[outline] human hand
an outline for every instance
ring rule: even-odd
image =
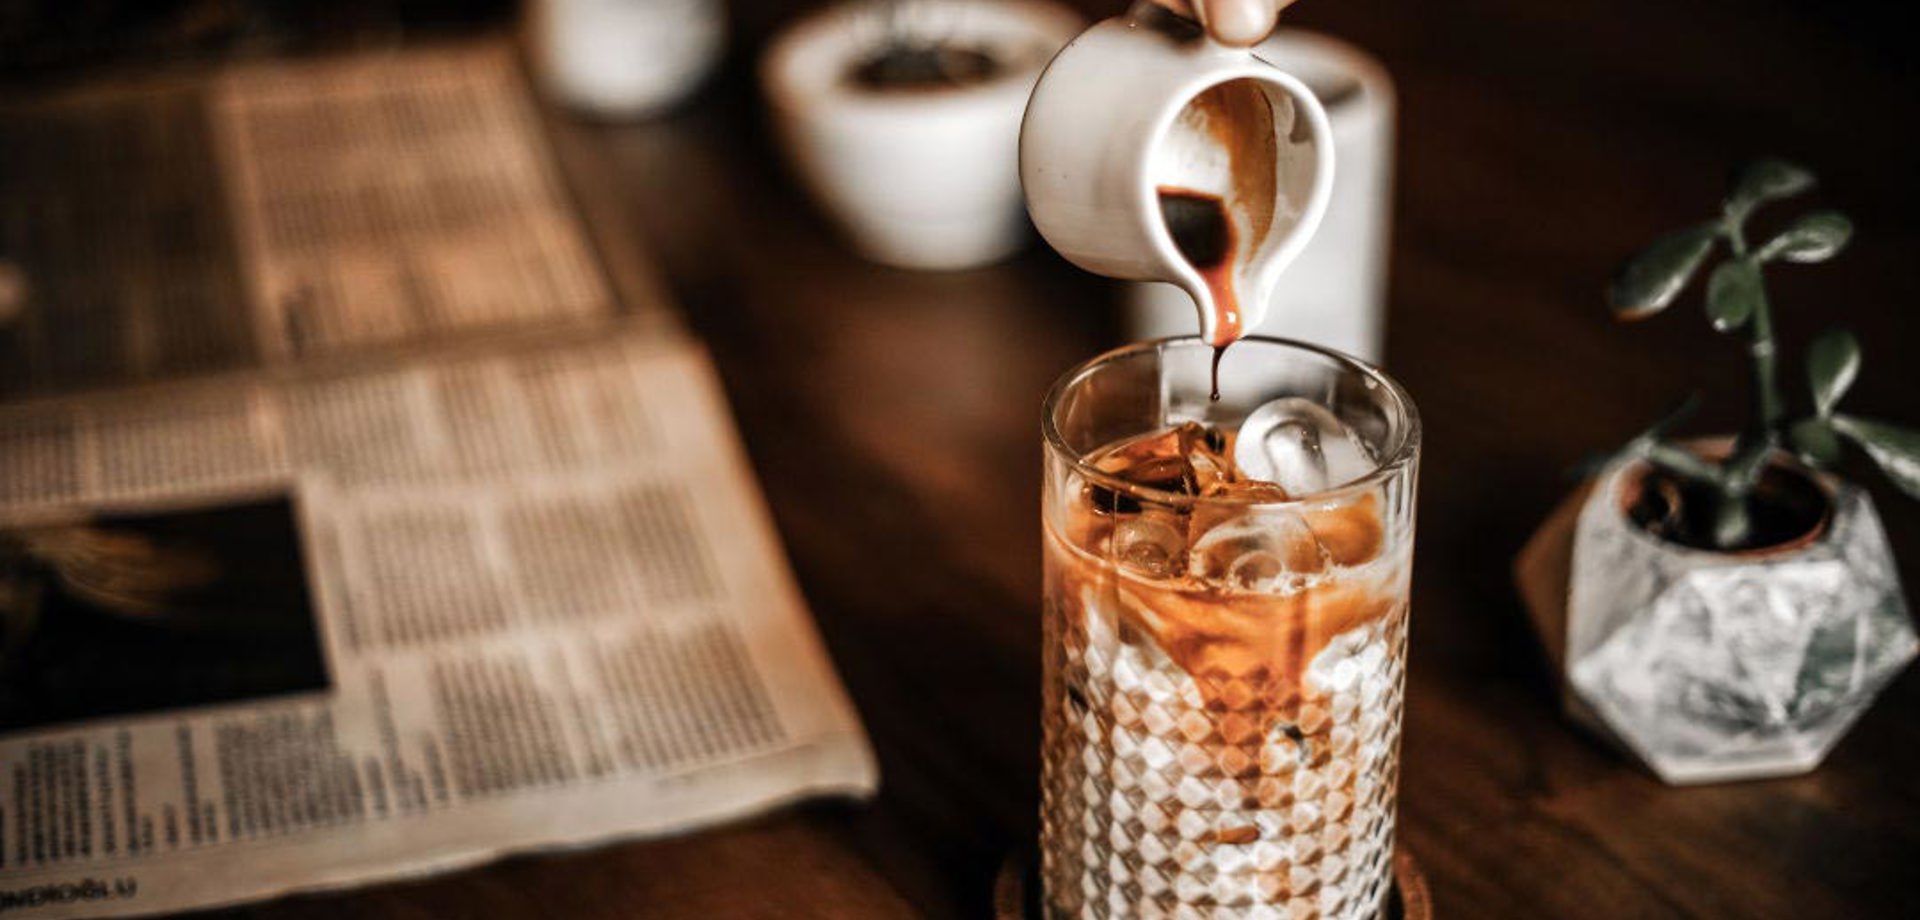
[[[1251,46],[1265,39],[1274,29],[1280,12],[1295,0],[1153,0],[1158,4],[1186,17],[1198,20],[1212,37],[1224,44],[1235,46]]]

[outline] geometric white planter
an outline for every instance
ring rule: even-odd
[[[1916,637],[1883,528],[1866,492],[1828,475],[1813,474],[1832,499],[1832,514],[1822,533],[1778,551],[1726,554],[1690,549],[1653,537],[1627,518],[1622,488],[1644,468],[1638,461],[1617,463],[1601,474],[1578,519],[1574,535],[1564,657],[1571,686],[1593,715],[1667,783],[1682,784],[1797,774],[1814,769],[1880,691],[1916,655]]]

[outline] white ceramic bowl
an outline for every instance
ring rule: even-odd
[[[1018,134],[1027,96],[1046,61],[1081,28],[1082,20],[1072,12],[1041,0],[943,0],[903,4],[891,12],[874,2],[851,2],[820,11],[791,26],[772,43],[762,63],[761,77],[776,129],[793,167],[818,203],[840,224],[856,249],[875,261],[910,268],[949,269],[982,265],[1007,256],[1022,244],[1027,233],[1018,177]],[[995,58],[1003,70],[984,82],[958,87],[869,89],[855,82],[852,72],[887,42],[890,35],[944,39],[958,46],[979,48]]]

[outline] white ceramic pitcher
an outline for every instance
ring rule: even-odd
[[[1333,149],[1327,116],[1307,86],[1243,49],[1224,46],[1206,37],[1198,25],[1144,0],[1125,15],[1096,24],[1065,47],[1048,66],[1031,94],[1022,128],[1020,170],[1028,211],[1042,236],[1067,259],[1094,273],[1122,279],[1170,281],[1190,292],[1199,310],[1203,337],[1218,347],[1259,324],[1280,273],[1307,243],[1325,211],[1332,187]],[[1224,286],[1181,252],[1161,212],[1161,193],[1169,188],[1218,197],[1232,225],[1227,290],[1238,290],[1238,316],[1218,295]]]

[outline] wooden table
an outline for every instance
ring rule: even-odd
[[[1507,576],[1513,554],[1570,483],[1563,472],[1588,453],[1621,443],[1689,387],[1709,388],[1708,427],[1730,427],[1744,398],[1737,345],[1711,333],[1691,300],[1653,322],[1622,328],[1608,320],[1600,292],[1615,261],[1652,235],[1711,214],[1727,168],[1756,153],[1800,158],[1828,180],[1818,200],[1851,212],[1861,235],[1837,264],[1779,270],[1774,291],[1790,341],[1844,318],[1868,348],[1855,408],[1920,424],[1912,348],[1920,344],[1920,136],[1913,131],[1920,88],[1908,50],[1859,3],[1663,0],[1308,0],[1289,19],[1348,37],[1384,57],[1403,94],[1388,363],[1419,401],[1427,431],[1401,815],[1404,842],[1424,865],[1442,918],[1893,917],[1920,916],[1920,677],[1899,679],[1818,772],[1796,779],[1671,790],[1568,724]],[[679,115],[633,127],[556,122],[556,138],[597,211],[635,227],[696,331],[711,345],[798,576],[878,750],[885,788],[871,804],[818,803],[687,837],[504,862],[486,869],[351,894],[298,898],[237,913],[257,917],[986,917],[996,866],[1035,835],[1039,653],[1038,415],[1043,388],[1066,366],[1118,342],[1119,290],[1038,248],[996,268],[949,274],[914,274],[864,264],[839,243],[775,159],[751,78],[752,53],[797,4],[744,0],[728,72]],[[1920,588],[1920,507],[1875,486],[1909,584]]]

